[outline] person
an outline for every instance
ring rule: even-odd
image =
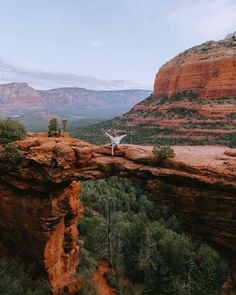
[[[121,140],[126,136],[128,135],[117,136],[116,137],[114,133],[113,136],[106,132],[105,135],[110,138],[111,142],[111,154],[113,158],[114,154],[115,148],[117,148],[118,144],[120,144]]]

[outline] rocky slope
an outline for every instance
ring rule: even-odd
[[[47,138],[45,134],[32,135],[26,139],[16,143],[22,154],[17,166],[12,166],[6,161],[3,146],[0,150],[1,167],[0,172],[1,201],[0,206],[0,227],[1,255],[6,252],[23,256],[30,261],[35,261],[41,272],[48,278],[54,294],[60,294],[64,292],[72,294],[81,287],[81,280],[75,273],[79,251],[76,226],[80,213],[78,198],[80,190],[79,184],[73,180],[104,178],[114,175],[131,178],[136,178],[150,193],[152,199],[169,206],[182,214],[186,230],[192,235],[205,241],[217,251],[227,262],[230,270],[233,282],[226,284],[227,289],[231,289],[236,280],[236,221],[235,216],[236,196],[236,151],[217,146],[194,147],[186,146],[174,146],[176,157],[166,160],[160,167],[154,164],[151,146],[120,145],[114,157],[110,157],[110,146],[95,146],[79,140],[66,137],[54,138]]]
[[[61,88],[49,90],[36,90],[25,83],[12,83],[0,85],[0,116],[10,116],[19,117],[33,111],[43,112],[50,112],[56,115],[60,115],[65,117],[72,116],[86,116],[98,118],[106,118],[126,112],[134,105],[149,95],[151,91],[143,90],[132,90],[100,91],[90,90],[82,88]]]
[[[193,47],[178,55],[162,66],[156,76],[153,95],[136,105],[130,112],[111,121],[106,124],[95,126],[96,132],[100,129],[124,130],[130,134],[129,142],[142,143],[150,143],[159,142],[183,144],[200,144],[225,143],[230,140],[233,136],[236,137],[236,34],[231,34],[224,39],[216,42],[212,41]]]

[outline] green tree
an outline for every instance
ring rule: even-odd
[[[7,162],[9,162],[11,164],[16,164],[19,159],[21,154],[20,155],[20,151],[17,148],[16,144],[12,143],[9,143],[5,145],[5,155]]]
[[[85,218],[79,222],[79,230],[84,243],[84,247],[97,262],[104,259],[111,264],[115,272],[106,274],[107,282],[115,288],[118,295],[152,295],[156,294],[165,295],[205,295],[209,294],[220,295],[222,285],[226,277],[227,272],[219,256],[207,246],[196,245],[186,236],[182,233],[176,217],[170,216],[167,210],[160,210],[157,203],[149,201],[145,195],[143,190],[132,185],[129,180],[114,177],[107,180],[91,181],[83,182],[81,198],[86,208],[84,213]],[[85,294],[89,294],[89,289],[87,285]]]
[[[67,127],[68,121],[67,119],[63,119],[62,122],[63,128],[63,132],[66,132],[67,131]]]
[[[30,274],[32,271],[31,269],[27,269],[22,261],[15,258],[16,259],[0,259],[0,294],[9,295],[43,295],[50,294],[50,287],[48,283],[43,279],[33,280]]]
[[[9,143],[13,141],[24,139],[26,136],[27,135],[25,127],[20,123],[14,120],[10,119],[5,119],[7,120],[0,120],[0,143],[5,144]]]
[[[49,127],[48,125],[49,134],[51,135],[55,135],[53,134],[57,133],[58,129],[58,122],[57,118],[53,118],[49,121]]]

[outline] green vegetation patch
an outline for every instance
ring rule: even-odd
[[[227,138],[227,145],[231,148],[236,148],[236,133],[231,134],[226,136]]]
[[[112,268],[114,272],[104,275],[108,282],[116,291],[118,295],[149,295],[158,294],[163,295],[167,294],[180,295],[220,295],[222,285],[226,278],[226,267],[217,254],[204,244],[199,246],[182,233],[178,219],[166,210],[161,210],[156,202],[152,202],[148,200],[144,191],[140,188],[132,185],[130,180],[114,177],[107,180],[89,181],[82,183],[82,201],[86,209],[84,213],[85,217],[79,223],[80,238],[84,241],[84,251],[78,271],[85,279],[86,285],[86,293],[82,290],[82,294],[94,294],[94,287],[91,283],[91,274],[82,271],[89,269],[93,270],[103,258]],[[123,282],[128,280],[129,284]]]
[[[155,161],[158,163],[159,163],[165,159],[169,158],[173,158],[175,156],[173,148],[169,145],[164,145],[164,146],[157,144],[158,145],[154,145],[153,149],[153,153]]]
[[[226,116],[231,119],[236,119],[236,113],[231,113]]]
[[[5,295],[46,295],[50,294],[50,289],[49,285],[46,280],[42,279],[33,280],[31,275],[32,269],[27,268],[25,264],[20,260],[16,258],[12,259],[0,259],[0,294]]]
[[[176,108],[171,108],[171,104],[179,101],[186,102],[191,102],[197,105],[209,104],[212,105],[217,104],[236,105],[236,97],[223,97],[212,99],[200,99],[197,94],[191,91],[185,91],[170,97],[165,97],[158,99],[152,95],[145,100],[139,103],[138,105],[149,106],[157,106],[157,110],[133,110],[119,117],[103,122],[85,127],[75,128],[71,133],[73,136],[95,144],[105,144],[109,142],[104,135],[105,132],[127,133],[127,137],[121,143],[152,145],[154,144],[169,145],[193,145],[230,144],[231,138],[222,134],[210,133],[202,134],[193,130],[187,137],[182,134],[177,135],[176,129],[216,129],[229,130],[234,128],[234,125],[232,121],[235,117],[234,112],[226,117],[228,118],[222,117],[213,118],[218,122],[207,122],[208,118],[203,116],[195,109],[182,107]],[[159,123],[158,118],[163,119],[184,119],[187,121],[182,126],[170,128],[171,126],[167,128],[162,127]],[[157,118],[157,123],[144,122],[132,126],[134,119],[139,118]],[[158,111],[158,105],[163,105],[168,103],[169,109],[166,113]],[[193,122],[193,119],[205,120],[205,122]]]
[[[7,163],[13,164],[13,165],[17,163],[19,161],[21,154],[16,145],[17,144],[11,143],[9,143],[5,145],[5,151],[4,149],[5,155],[5,156]]]
[[[14,120],[8,119],[4,120],[0,120],[0,143],[5,144],[9,143],[13,141],[24,139],[26,136],[27,135],[25,127],[20,123]]]
[[[178,118],[182,118],[191,117],[195,118],[200,116],[200,115],[196,109],[193,109],[181,107],[179,108],[172,108],[168,109],[167,114],[168,112],[169,117],[174,118],[172,117]]]

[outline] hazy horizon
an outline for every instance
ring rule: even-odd
[[[174,0],[167,2],[156,0],[95,0],[91,3],[78,0],[71,0],[66,2],[62,0],[43,1],[29,0],[22,0],[19,5],[18,0],[10,0],[1,4],[0,17],[1,42],[0,55],[0,82],[26,82],[35,87],[45,89],[70,86],[90,88],[97,89],[126,89],[131,88],[152,89],[156,73],[161,65],[185,49],[209,40],[218,40],[224,38],[227,34],[236,30],[236,3],[232,0],[212,0],[206,1]]]

